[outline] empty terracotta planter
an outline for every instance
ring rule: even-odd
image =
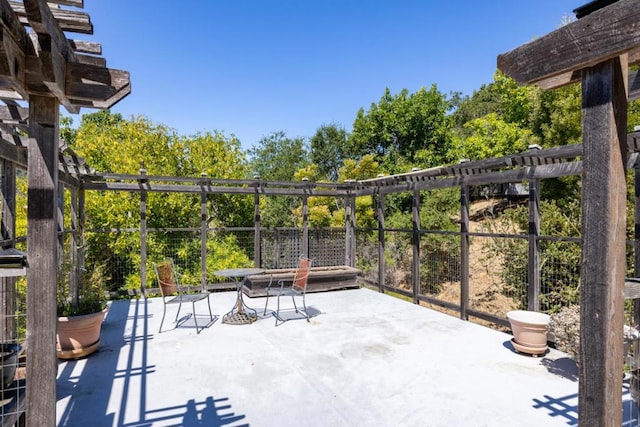
[[[538,312],[522,310],[516,310],[507,312],[507,317],[510,323],[512,332],[514,337],[512,342],[516,350],[520,352],[535,355],[542,354],[547,351],[547,335],[550,316],[546,314]]]

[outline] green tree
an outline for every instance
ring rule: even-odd
[[[508,123],[503,120],[495,113],[490,113],[482,117],[474,119],[466,123],[464,127],[467,131],[468,136],[457,139],[452,151],[454,153],[452,157],[460,159],[464,158],[468,158],[472,160],[478,160],[503,156],[520,152],[527,150],[528,146],[539,142],[538,138],[534,137],[529,129],[523,128],[514,123]]]
[[[296,172],[308,166],[310,163],[307,159],[309,155],[302,138],[288,138],[284,132],[278,131],[261,139],[257,146],[253,146],[249,151],[251,168],[255,174],[264,180],[294,182]],[[261,221],[264,226],[273,227],[294,226],[298,220],[294,210],[301,204],[298,198],[282,196],[272,196],[268,198],[261,198],[260,206],[261,212]]]
[[[201,134],[190,137],[181,136],[164,125],[156,124],[142,116],[127,121],[119,115],[102,111],[97,113],[84,115],[76,134],[72,148],[99,172],[103,172],[138,175],[141,167],[146,169],[148,175],[187,177],[199,176],[203,172],[212,178],[238,178],[248,176],[248,166],[238,140],[218,132]],[[112,288],[124,283],[129,287],[139,286],[138,274],[140,237],[134,233],[87,233],[88,247],[87,262],[95,265],[106,264],[113,281]],[[135,192],[93,191],[87,193],[86,204],[87,229],[118,229],[139,228],[140,195]],[[200,223],[200,196],[174,193],[162,193],[152,192],[148,195],[147,210],[148,227],[156,228],[198,227]],[[226,226],[244,226],[251,222],[252,198],[246,196],[208,195],[208,216],[214,226],[216,218],[223,218]],[[172,251],[177,256],[190,253],[199,243],[171,233],[149,233],[149,259],[161,257]],[[128,277],[122,277],[121,269],[116,269],[117,265],[129,266],[135,272]]]
[[[320,126],[310,141],[311,155],[311,161],[317,165],[318,172],[321,176],[325,176],[329,181],[336,181],[338,178],[339,170],[343,163],[345,157],[344,152],[344,147],[346,146],[348,135],[344,128],[336,124]]]
[[[353,126],[353,131],[348,139],[346,153],[348,157],[357,158],[365,154],[372,154],[388,173],[402,172],[398,166],[418,164],[424,167],[440,165],[448,162],[449,144],[448,132],[449,124],[447,113],[453,104],[433,86],[428,90],[422,88],[412,95],[405,89],[393,96],[388,88],[378,103],[372,103],[368,111],[359,110]]]
[[[284,131],[277,131],[261,139],[257,146],[251,147],[248,151],[253,172],[264,180],[281,181],[292,181],[295,172],[308,164],[308,152],[302,138],[288,138]]]

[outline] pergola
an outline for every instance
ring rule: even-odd
[[[66,33],[92,34],[93,28],[89,14],[61,6],[83,7],[83,0],[25,0],[21,2],[0,0],[1,41],[0,46],[0,98],[4,104],[0,109],[0,152],[3,158],[3,239],[10,242],[14,239],[15,207],[15,165],[27,165],[28,185],[28,268],[26,273],[29,286],[27,301],[27,320],[29,327],[27,342],[27,375],[36,387],[28,387],[26,393],[26,424],[35,426],[53,425],[55,418],[56,387],[54,374],[56,370],[55,342],[57,250],[58,242],[57,196],[59,179],[59,105],[64,106],[69,113],[78,113],[82,107],[104,109],[110,107],[130,93],[129,72],[107,68],[99,43],[76,40],[67,37]],[[10,290],[13,286],[13,279],[5,278],[2,286]]]
[[[201,177],[175,184],[162,183],[163,177],[96,175],[78,163],[78,159],[63,155],[58,139],[59,105],[76,114],[82,107],[108,108],[130,93],[129,73],[107,68],[99,44],[67,39],[65,32],[92,33],[89,15],[59,6],[83,7],[83,0],[13,2],[0,0],[0,18],[2,22],[2,41],[0,49],[0,98],[5,102],[0,111],[0,157],[4,160],[2,238],[8,248],[15,239],[15,165],[28,168],[28,282],[27,319],[29,324],[27,374],[34,387],[27,388],[26,420],[28,425],[50,425],[55,419],[55,302],[59,223],[57,201],[61,180],[74,188],[145,192],[154,191],[253,194],[257,198],[270,195],[312,196],[327,195],[346,198],[348,248],[354,243],[353,199],[358,196],[377,195],[380,229],[384,230],[384,195],[404,191],[414,191],[414,226],[419,227],[419,191],[450,187],[461,187],[462,291],[464,301],[465,240],[468,236],[468,186],[529,181],[533,234],[539,221],[537,181],[545,178],[583,174],[583,236],[581,300],[582,343],[580,373],[580,423],[584,425],[621,425],[623,292],[625,279],[625,169],[638,167],[639,134],[626,135],[627,100],[640,97],[640,77],[627,66],[640,63],[640,0],[596,1],[580,9],[579,20],[499,57],[498,67],[519,82],[549,89],[581,81],[583,94],[583,144],[544,150],[536,149],[506,157],[415,171],[400,175],[339,184],[276,183],[259,180],[227,181]],[[2,278],[2,287],[9,293],[14,286],[13,278]],[[534,257],[529,261],[535,271],[535,235],[531,241]],[[353,264],[353,252],[348,249],[345,264]],[[414,280],[419,280],[419,265],[414,264]],[[640,223],[640,209],[636,209],[636,224]],[[384,253],[384,237],[379,240]],[[640,264],[636,250],[636,270]]]

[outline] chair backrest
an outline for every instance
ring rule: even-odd
[[[172,260],[169,260],[158,264],[154,264],[154,267],[156,274],[160,290],[163,297],[171,295],[179,291],[179,285]]]
[[[309,275],[312,261],[310,258],[300,257],[299,263],[297,268],[295,274],[292,285],[293,288],[301,292],[305,292],[306,290]]]

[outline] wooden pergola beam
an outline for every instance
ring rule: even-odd
[[[611,5],[596,11],[574,22],[568,24],[544,36],[498,56],[498,68],[521,84],[537,84],[548,89],[565,85],[580,80],[580,70],[627,53],[632,53],[630,65],[634,64],[640,42],[640,9],[636,0],[621,0]]]

